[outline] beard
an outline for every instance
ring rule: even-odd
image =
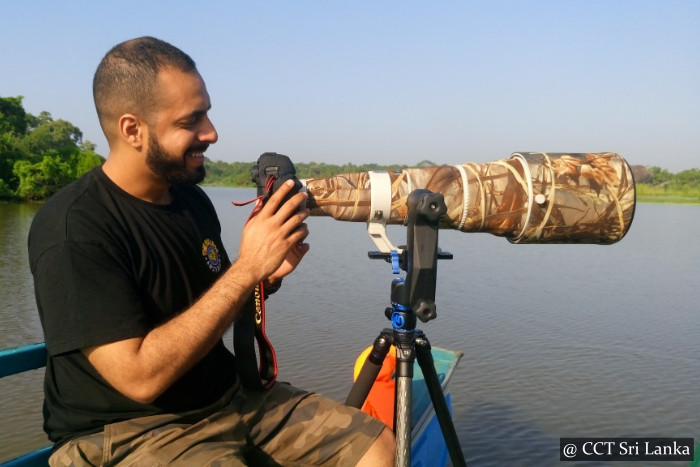
[[[206,174],[204,166],[197,167],[194,171],[188,170],[185,159],[187,155],[179,157],[169,152],[162,147],[154,133],[152,133],[152,137],[149,141],[146,162],[149,168],[158,176],[168,183],[173,184],[193,185],[199,183],[204,179]],[[188,152],[203,152],[209,145],[199,145],[201,146],[189,148]]]

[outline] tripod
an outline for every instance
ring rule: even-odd
[[[385,310],[385,314],[392,323],[392,328],[386,328],[381,331],[346,400],[346,405],[361,408],[382,366],[383,361],[393,344],[396,348],[395,397],[394,428],[396,439],[396,466],[409,466],[411,462],[411,418],[413,366],[416,358],[423,373],[428,391],[453,465],[462,467],[466,465],[435,367],[428,340],[421,330],[416,329],[417,318],[424,322],[434,319],[436,315],[435,296],[437,259],[452,259],[452,254],[439,252],[437,244],[439,218],[446,212],[446,206],[442,195],[423,189],[411,191],[408,198],[407,245],[400,254],[395,251],[389,253],[369,252],[371,259],[384,259],[392,263],[397,274],[399,268],[407,272],[406,278],[393,279],[391,286],[391,306]]]

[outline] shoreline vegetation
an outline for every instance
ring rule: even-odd
[[[682,189],[674,188],[670,188],[658,185],[652,185],[644,183],[635,183],[637,203],[675,204],[695,204],[700,205],[700,187]]]
[[[43,111],[37,116],[27,113],[22,106],[23,96],[11,97],[0,97],[0,202],[15,201],[44,201],[63,187],[104,162],[105,158],[95,152],[96,145],[84,139],[81,130],[66,120],[54,120],[49,112]],[[673,174],[664,169],[654,166],[631,165],[636,185],[637,203],[700,204],[700,169],[690,169]],[[346,173],[363,172],[374,170],[400,170],[411,167],[426,167],[440,165],[428,160],[424,160],[414,165],[347,164],[340,165],[321,163],[295,163],[298,178],[329,177]],[[206,159],[207,175],[202,186],[254,187],[250,174],[254,162],[233,162],[213,161]]]

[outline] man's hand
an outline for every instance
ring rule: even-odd
[[[310,246],[302,241],[308,236],[308,226],[303,222],[308,216],[310,212],[306,209],[298,209],[308,196],[304,193],[298,193],[282,205],[284,199],[293,187],[293,181],[288,181],[277,190],[263,207],[246,225],[242,234],[239,250],[239,256],[234,267],[244,268],[259,281],[269,278],[270,282],[277,281],[294,270]]]
[[[308,252],[310,247],[308,243],[299,243],[292,248],[285,259],[282,264],[268,279],[269,284],[271,285],[280,280],[284,277],[289,274],[297,267],[304,255]]]

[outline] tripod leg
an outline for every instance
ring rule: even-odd
[[[390,331],[383,330],[374,342],[372,351],[364,363],[360,372],[344,404],[352,407],[361,408],[365,401],[381,369],[384,360],[393,342],[393,337]]]
[[[464,458],[454,426],[451,419],[449,411],[435,367],[427,337],[416,338],[416,353],[418,362],[423,373],[429,394],[439,422],[450,456],[453,466],[466,466],[466,462]]]
[[[396,443],[396,456],[395,465],[406,467],[411,465],[411,434],[412,412],[412,399],[413,367],[415,359],[415,346],[413,342],[415,331],[396,333],[397,361],[395,376],[396,381],[395,394],[395,412],[394,427]]]

